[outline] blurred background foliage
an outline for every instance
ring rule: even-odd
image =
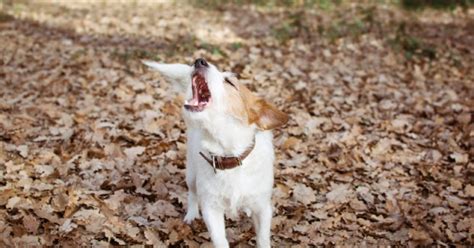
[[[465,11],[469,8],[474,6],[474,0],[365,0],[359,1],[337,0],[191,0],[190,2],[197,7],[206,8],[223,9],[230,6],[253,6],[262,9],[286,9],[288,13],[282,22],[273,28],[272,33],[275,38],[281,42],[284,43],[296,37],[311,39],[323,37],[333,42],[341,38],[356,38],[367,33],[375,31],[384,33],[381,27],[380,18],[377,18],[376,11],[377,6],[381,6],[386,5],[395,6],[403,10],[407,10],[407,14],[412,21],[402,21],[395,24],[393,29],[394,37],[389,38],[389,44],[394,48],[404,52],[406,58],[410,59],[417,55],[428,59],[432,59],[436,58],[436,47],[423,41],[423,39],[417,36],[413,28],[416,17],[412,15],[419,11],[428,10],[436,10],[446,12],[452,12],[458,9]],[[314,21],[312,17],[307,15],[307,12],[313,9],[317,9],[318,11],[339,12],[344,9],[343,5],[349,4],[361,5],[358,12],[348,18],[339,18],[346,15],[339,13],[337,16],[329,25],[323,26],[318,26],[317,30],[312,30],[310,22]]]
[[[400,2],[402,7],[406,9],[413,10],[417,10],[427,8],[443,9],[450,10],[454,9],[459,6],[465,8],[472,6],[474,4],[474,0],[401,0]]]
[[[365,35],[373,35],[387,42],[390,47],[401,52],[409,59],[415,58],[436,59],[440,46],[446,45],[436,41],[427,33],[433,33],[433,28],[447,31],[442,33],[445,39],[449,36],[449,26],[438,24],[438,27],[430,27],[420,23],[418,14],[424,11],[440,11],[445,14],[451,14],[456,15],[461,12],[467,13],[470,8],[474,7],[474,0],[363,0],[359,1],[341,0],[187,0],[174,3],[188,3],[195,8],[218,13],[231,10],[237,15],[247,11],[263,14],[256,19],[266,16],[273,16],[277,21],[268,26],[268,34],[277,40],[281,45],[296,40],[306,43],[328,42],[333,43],[345,39],[358,40]],[[180,45],[175,44],[167,49],[168,56],[178,52],[189,53],[197,49],[203,49],[215,55],[225,56],[224,48],[206,41],[202,41],[192,35],[182,37]],[[9,21],[13,19],[13,14],[22,12],[25,6],[32,3],[27,0],[0,0],[0,23]],[[150,52],[142,48],[123,54],[119,52],[117,56],[125,60],[137,57],[154,59]],[[237,50],[243,45],[238,42],[230,44],[229,50]],[[400,11],[403,17],[393,17],[395,12],[385,11],[387,9]],[[139,0],[128,1],[134,6],[139,6]],[[100,0],[98,2],[109,3],[116,0]],[[321,13],[331,18],[327,19],[321,18]],[[37,1],[36,4],[41,3],[45,4],[49,1]]]
[[[344,2],[351,2],[351,1],[337,0],[191,0],[192,3],[198,6],[207,7],[217,7],[228,4],[241,5],[253,5],[265,7],[317,7],[323,9],[328,9]],[[466,8],[474,5],[474,0],[369,0],[364,2],[374,3],[391,3],[400,5],[402,8],[410,10],[419,10],[427,8],[431,8],[445,10],[452,10],[458,7]],[[365,1],[352,1],[353,3],[359,2],[363,2]]]

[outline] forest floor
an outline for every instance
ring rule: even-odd
[[[146,1],[2,1],[0,7],[0,246],[95,246],[149,244],[178,247],[210,246],[209,235],[201,219],[188,226],[182,221],[186,204],[185,167],[185,126],[180,114],[182,100],[158,74],[146,69],[139,61],[144,58],[173,63],[192,63],[196,57],[204,57],[223,70],[233,71],[256,92],[273,102],[292,117],[287,126],[275,132],[276,158],[272,242],[275,247],[340,246],[474,245],[474,122],[474,9],[408,12],[395,5],[345,4],[323,8],[240,6],[209,7],[180,3],[150,3]],[[254,232],[249,218],[243,217],[239,220],[227,220],[227,236],[232,246],[250,247],[255,245]]]

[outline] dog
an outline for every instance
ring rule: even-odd
[[[236,215],[239,210],[244,210],[253,220],[256,233],[257,247],[270,247],[272,208],[271,199],[274,179],[273,166],[275,155],[271,130],[283,126],[288,120],[288,115],[279,110],[273,105],[254,94],[231,73],[219,71],[217,67],[200,57],[192,65],[178,64],[162,64],[151,61],[141,61],[146,65],[158,71],[180,91],[185,92],[186,98],[183,107],[183,116],[187,127],[186,180],[188,191],[188,205],[184,221],[189,224],[195,219],[200,217],[199,208],[210,235],[214,247],[229,247],[225,232],[225,214]]]

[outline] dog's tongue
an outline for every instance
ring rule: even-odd
[[[197,106],[199,105],[199,101],[197,96],[194,94],[193,93],[193,98],[189,101],[187,103],[188,105]]]
[[[198,106],[200,104],[199,97],[197,82],[196,83],[197,78],[195,77],[191,80],[193,80],[192,87],[192,99],[187,102],[188,105],[194,106]]]

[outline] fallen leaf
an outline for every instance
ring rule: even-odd
[[[469,184],[465,186],[464,190],[464,194],[468,197],[474,197],[474,185]]]
[[[315,201],[316,199],[316,192],[311,188],[303,184],[297,184],[293,189],[293,199],[307,205]]]
[[[354,193],[353,192],[349,184],[337,184],[339,185],[335,185],[331,186],[332,190],[326,194],[326,197],[328,201],[337,203],[349,201],[350,196]]]
[[[21,145],[17,147],[17,150],[22,157],[25,158],[28,156],[29,150],[27,145]]]
[[[454,163],[460,164],[464,164],[468,162],[468,154],[463,154],[455,152],[455,153],[450,154],[450,158],[451,158],[456,162]]]
[[[129,160],[134,160],[145,151],[146,148],[141,146],[136,146],[138,147],[133,147],[125,149],[124,152]]]

